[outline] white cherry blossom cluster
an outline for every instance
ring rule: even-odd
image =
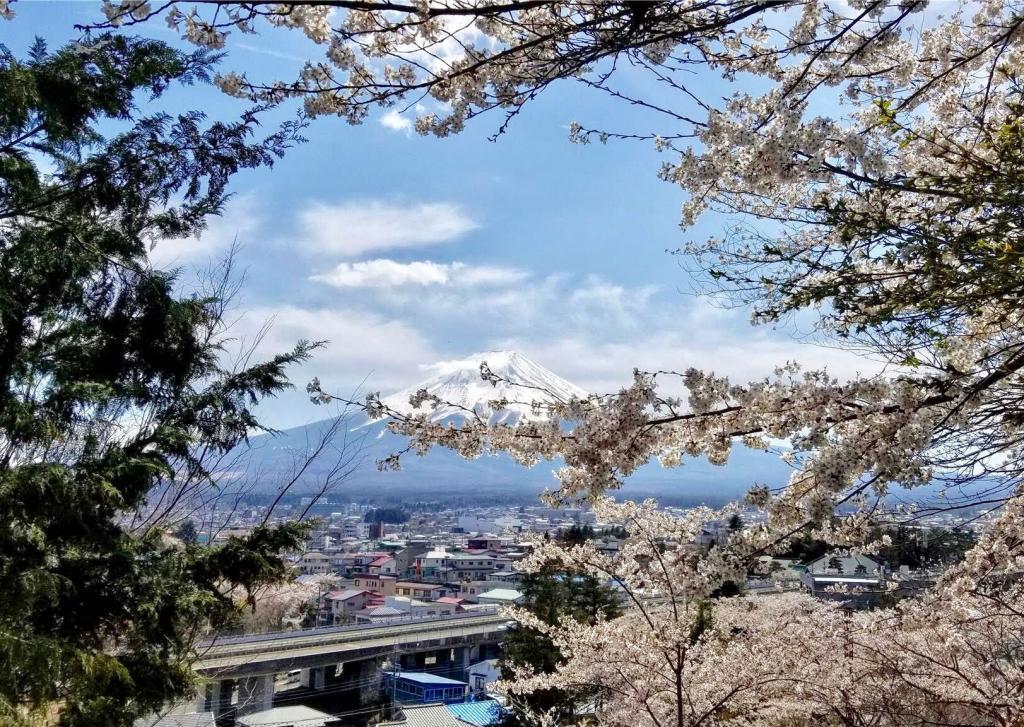
[[[601,520],[622,523],[629,535],[620,554],[611,557],[588,545],[569,546],[542,540],[522,566],[527,570],[546,568],[594,574],[622,592],[628,607],[622,616],[588,626],[566,618],[552,626],[520,608],[509,611],[521,624],[547,636],[563,656],[554,673],[538,673],[523,667],[505,675],[498,687],[512,698],[538,689],[596,687],[596,717],[600,725],[794,725],[1017,724],[1024,707],[1020,686],[1024,673],[1020,646],[1024,624],[1019,615],[1024,601],[1019,575],[1024,564],[1024,507],[1018,502],[1001,517],[1002,526],[984,538],[972,556],[951,571],[929,595],[875,611],[850,613],[804,594],[780,593],[710,600],[716,586],[743,575],[743,536],[705,550],[691,544],[703,524],[723,514],[698,509],[676,520],[650,504],[615,503],[604,497],[594,503]]]

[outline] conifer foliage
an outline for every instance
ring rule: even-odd
[[[301,539],[303,526],[263,527],[217,548],[169,539],[159,521],[133,528],[131,515],[145,508],[147,494],[184,473],[215,488],[196,451],[227,451],[260,427],[252,405],[286,386],[285,367],[308,357],[315,344],[305,343],[264,363],[239,370],[222,367],[223,307],[216,298],[176,293],[174,274],[150,268],[146,249],[156,240],[192,235],[224,204],[228,179],[238,170],[269,164],[300,137],[295,123],[257,140],[254,112],[232,123],[210,122],[201,113],[145,114],[139,110],[173,85],[204,82],[216,57],[205,51],[186,55],[154,41],[103,35],[51,53],[40,40],[24,60],[0,47],[0,591],[0,724],[30,723],[41,718],[64,725],[122,725],[190,691],[192,645],[198,630],[223,623],[237,609],[229,589],[247,591],[286,575],[278,553]]]

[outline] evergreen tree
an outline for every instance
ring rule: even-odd
[[[523,606],[546,623],[556,624],[567,617],[591,625],[600,617],[611,619],[618,617],[622,611],[621,605],[614,591],[593,575],[567,573],[551,568],[535,573],[526,574],[522,586],[524,597]],[[538,691],[517,699],[503,717],[503,727],[520,727],[532,723],[528,715],[532,712],[552,713],[556,724],[572,719],[580,708],[594,702],[600,695],[592,689],[580,688],[572,691],[556,689]],[[498,665],[508,674],[514,666],[528,666],[539,673],[552,673],[562,658],[558,649],[548,638],[531,628],[514,624],[507,633]]]
[[[367,512],[364,516],[364,522],[369,523],[377,523],[400,524],[407,522],[410,516],[402,509],[398,507],[392,508],[378,508]]]
[[[189,544],[198,542],[198,530],[193,520],[187,518],[175,531],[175,536],[184,543]]]
[[[260,427],[252,405],[286,386],[285,367],[310,355],[311,343],[242,371],[221,367],[222,304],[217,298],[176,294],[173,274],[151,269],[146,252],[152,241],[193,235],[226,200],[226,183],[236,170],[268,164],[298,137],[295,123],[257,141],[253,113],[233,123],[208,122],[200,113],[142,115],[136,102],[159,96],[172,84],[205,81],[215,58],[207,53],[183,54],[161,43],[119,36],[102,36],[50,53],[39,40],[25,61],[0,46],[0,590],[0,723],[56,722],[62,725],[123,725],[191,691],[195,636],[229,622],[237,610],[231,588],[244,592],[287,576],[278,552],[301,545],[303,526],[259,527],[216,548],[167,540],[160,522],[132,528],[132,514],[144,509],[148,493],[185,475],[213,487],[198,451],[226,452]]]
[[[559,540],[567,544],[582,544],[595,537],[595,532],[592,526],[588,524],[581,525],[575,524],[560,534]]]

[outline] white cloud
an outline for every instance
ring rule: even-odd
[[[740,330],[715,337],[703,337],[697,332],[690,334],[682,328],[648,330],[614,341],[601,340],[600,336],[588,336],[579,332],[564,336],[521,336],[490,342],[483,347],[518,350],[576,384],[594,393],[611,393],[630,383],[634,367],[649,371],[670,370],[682,372],[691,367],[728,376],[736,383],[742,384],[762,379],[771,374],[776,366],[795,359],[807,370],[825,368],[834,376],[844,379],[860,374],[870,375],[879,371],[879,364],[846,351],[803,344]],[[669,395],[685,395],[680,383],[674,390],[664,391]]]
[[[163,269],[172,268],[190,263],[205,262],[225,252],[236,238],[243,246],[263,221],[259,204],[255,195],[248,193],[235,196],[229,202],[222,215],[209,217],[206,229],[198,235],[185,238],[159,240],[150,251],[149,258],[154,267]]]
[[[255,349],[257,357],[262,358],[290,350],[299,339],[328,341],[300,371],[291,372],[291,380],[300,388],[315,375],[327,386],[349,393],[350,388],[365,380],[367,388],[387,390],[405,387],[419,376],[418,366],[425,361],[437,360],[440,356],[427,339],[415,326],[401,319],[388,317],[359,307],[334,308],[288,306],[259,306],[245,312],[235,329],[242,351],[258,342]]]
[[[440,263],[429,261],[418,261],[403,263],[388,259],[376,259],[367,261],[339,264],[329,272],[312,276],[312,280],[323,282],[338,288],[444,285],[464,286],[491,285],[503,286],[520,282],[528,276],[525,272],[511,268],[468,265],[462,262]]]
[[[392,109],[379,117],[379,122],[385,127],[392,130],[408,134],[412,131],[413,124],[411,119],[403,115],[396,109]]]
[[[363,200],[336,204],[312,203],[300,212],[299,221],[305,246],[318,253],[328,253],[350,257],[381,250],[425,247],[452,241],[479,227],[460,205],[449,203],[401,203],[376,200]]]

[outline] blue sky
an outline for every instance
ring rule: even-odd
[[[494,348],[513,348],[591,391],[606,392],[629,381],[633,367],[682,370],[693,365],[742,378],[760,378],[791,358],[845,375],[864,367],[848,354],[799,342],[794,330],[751,329],[746,310],[725,310],[694,294],[689,274],[665,251],[721,231],[728,220],[710,214],[685,233],[678,225],[682,191],[655,178],[663,157],[649,145],[630,143],[578,146],[567,140],[570,122],[624,129],[637,121],[630,110],[572,84],[560,84],[527,109],[497,142],[487,140],[501,122],[498,116],[479,118],[461,135],[446,139],[421,137],[404,129],[395,115],[376,114],[357,128],[333,118],[316,119],[306,133],[309,140],[271,168],[238,175],[232,202],[201,239],[165,242],[153,251],[156,263],[181,267],[185,279],[225,250],[236,237],[242,246],[239,261],[246,274],[234,329],[241,340],[252,341],[264,323],[273,322],[257,351],[279,350],[298,338],[329,339],[328,348],[293,376],[298,389],[263,407],[269,424],[282,428],[321,418],[325,412],[308,403],[302,385],[316,375],[330,388],[347,393],[358,385],[387,393],[426,377],[425,365]],[[17,18],[0,26],[0,41],[21,54],[36,34],[55,45],[76,35],[72,25],[100,18],[99,2],[21,1],[15,7]],[[243,69],[253,78],[281,78],[322,52],[294,31],[274,31],[230,45],[223,69]],[[228,117],[242,106],[213,88],[177,89],[160,102],[165,108],[201,108],[213,116]],[[175,38],[161,22],[138,31],[171,42]]]

